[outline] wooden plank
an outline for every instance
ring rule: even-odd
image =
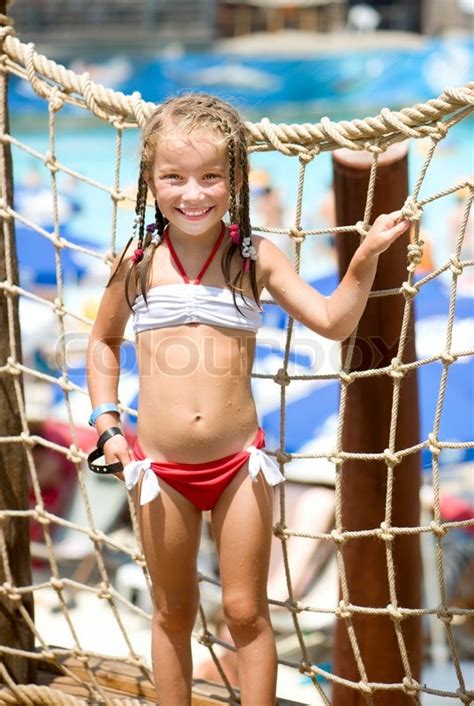
[[[38,666],[38,684],[48,686],[83,699],[89,695],[85,685],[92,683],[91,671],[95,680],[108,695],[116,697],[140,699],[144,706],[156,706],[156,694],[153,683],[149,679],[147,671],[123,661],[96,657],[90,657],[88,661],[89,668],[76,658],[71,656],[58,657],[56,662],[52,663],[40,660]],[[192,706],[217,706],[231,702],[226,686],[196,678],[193,682]],[[277,699],[277,706],[304,706],[299,703],[283,699]],[[80,680],[84,686],[80,685],[71,677],[62,672],[61,666],[66,668]]]
[[[37,674],[37,684],[40,686],[46,686],[79,699],[87,700],[87,703],[94,703],[91,699],[90,692],[85,685],[83,686],[79,685],[72,677],[55,675],[44,671],[39,670]],[[137,698],[141,706],[156,706],[156,699],[151,700],[140,697],[134,697],[116,690],[102,687],[104,695],[109,698]]]

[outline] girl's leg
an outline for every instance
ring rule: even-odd
[[[248,463],[246,463],[222,494],[212,512],[212,525],[218,551],[221,577],[224,615],[237,650],[240,694],[242,706],[275,706],[277,657],[267,598],[267,583],[272,531],[272,489],[259,474],[257,482],[253,482],[248,475]]]
[[[152,629],[152,659],[155,684],[159,706],[191,706],[192,667],[191,644],[191,634],[196,618],[199,602],[199,592],[196,563],[200,539],[202,514],[193,504],[160,479],[161,492],[155,500],[143,506],[137,506],[144,552],[152,587],[154,610]]]

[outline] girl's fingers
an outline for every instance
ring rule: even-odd
[[[385,234],[393,235],[397,234],[402,233],[410,226],[410,221],[404,219],[390,227],[383,229]]]

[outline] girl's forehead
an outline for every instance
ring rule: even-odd
[[[227,161],[227,141],[222,135],[216,131],[192,131],[192,133],[187,133],[178,129],[168,130],[165,135],[161,135],[156,145],[155,162],[167,161],[193,161],[197,160],[208,161]]]

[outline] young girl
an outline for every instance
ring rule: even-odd
[[[136,208],[138,233],[130,256],[126,247],[115,263],[92,330],[88,352],[88,386],[93,409],[91,420],[96,426],[109,470],[117,472],[136,495],[143,546],[153,591],[152,655],[155,685],[160,706],[190,706],[192,667],[190,639],[198,608],[199,594],[196,564],[203,510],[209,510],[219,558],[224,616],[236,647],[242,706],[275,706],[277,658],[267,600],[266,589],[272,530],[272,486],[284,480],[276,463],[261,450],[266,446],[250,387],[257,331],[261,322],[260,294],[263,288],[292,316],[327,338],[342,340],[350,335],[364,311],[380,255],[408,226],[398,212],[378,217],[356,252],[344,278],[330,298],[321,295],[299,277],[285,255],[267,238],[252,236],[249,215],[246,127],[238,114],[228,103],[207,94],[190,94],[168,100],[154,111],[144,128]],[[132,311],[140,376],[137,443],[132,451],[121,432],[117,403],[121,337]],[[155,199],[155,222],[144,226],[148,190]],[[222,221],[229,212],[230,226]]]

